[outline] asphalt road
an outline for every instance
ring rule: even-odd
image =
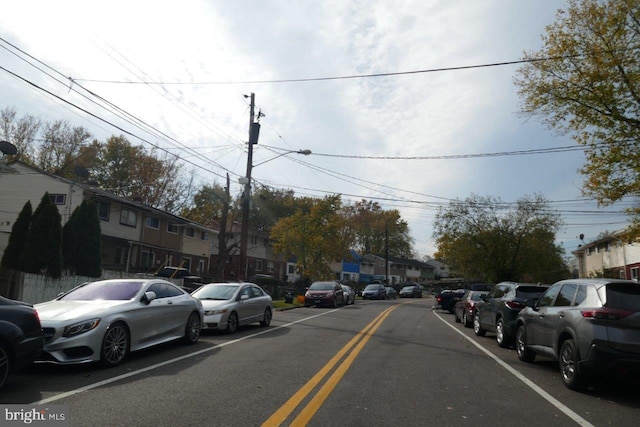
[[[0,395],[0,403],[28,405],[68,404],[70,426],[273,426],[277,425],[344,426],[560,426],[591,425],[636,426],[640,417],[640,388],[637,380],[605,382],[585,393],[572,392],[562,385],[556,364],[542,359],[533,364],[520,363],[513,349],[500,349],[490,333],[484,338],[476,337],[472,330],[455,323],[452,314],[431,309],[432,298],[383,301],[357,301],[356,305],[336,309],[322,308],[302,308],[275,312],[271,327],[252,326],[241,328],[235,335],[205,332],[195,347],[174,343],[130,355],[121,366],[109,369],[92,366],[61,367],[50,365],[38,365],[10,378]]]

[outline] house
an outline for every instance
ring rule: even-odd
[[[330,269],[334,272],[336,281],[337,280],[348,282],[350,281],[354,282],[358,282],[360,277],[361,262],[362,258],[358,253],[353,250],[349,250],[349,256],[338,262],[330,263]]]
[[[638,280],[640,275],[640,245],[637,241],[629,239],[624,231],[620,231],[612,234],[581,245],[576,250],[572,252],[578,262],[578,278],[599,277],[604,277],[629,279]]]
[[[440,261],[433,259],[431,259],[425,262],[425,263],[433,268],[433,276],[429,279],[446,279],[451,277],[450,272],[450,266]]]
[[[0,172],[0,223],[0,253],[4,253],[13,224],[26,202],[30,200],[34,211],[46,191],[59,209],[63,226],[84,199],[96,201],[102,234],[102,269],[122,271],[129,273],[153,273],[164,265],[185,267],[198,274],[208,274],[211,254],[211,237],[218,232],[183,218],[143,204],[138,201],[127,200],[95,187],[57,176],[17,161],[5,165]]]

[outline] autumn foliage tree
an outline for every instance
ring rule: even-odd
[[[334,278],[330,267],[330,263],[344,258],[348,253],[351,243],[351,237],[345,217],[341,213],[342,205],[340,195],[332,195],[322,199],[304,198],[298,199],[298,209],[291,215],[280,219],[271,229],[271,238],[275,241],[274,248],[277,252],[296,258],[297,267],[304,279],[308,281]]]
[[[528,52],[525,58],[531,61],[518,70],[515,80],[522,102],[522,113],[527,116],[539,116],[553,129],[563,133],[570,133],[576,142],[585,147],[587,160],[581,171],[586,178],[583,188],[586,195],[593,197],[602,205],[610,205],[626,196],[640,196],[640,87],[640,3],[636,0],[568,0],[568,8],[557,13],[556,22],[546,28],[546,34],[542,36],[543,46],[538,52]],[[640,210],[635,209],[635,218],[640,217]]]
[[[550,283],[568,277],[568,271],[562,257],[563,249],[555,244],[555,236],[562,224],[559,214],[550,209],[546,200],[542,196],[523,197],[514,205],[505,204],[497,198],[473,195],[465,200],[454,200],[446,207],[441,207],[434,222],[434,234],[438,247],[438,255],[467,278],[485,281],[492,283],[506,280]]]

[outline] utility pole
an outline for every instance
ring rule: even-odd
[[[248,273],[248,265],[247,252],[249,228],[250,198],[253,149],[253,145],[258,143],[260,124],[255,121],[255,94],[251,92],[250,99],[249,139],[248,146],[247,165],[243,198],[242,204],[241,233],[239,269],[239,280],[246,280]]]

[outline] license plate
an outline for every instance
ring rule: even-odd
[[[321,300],[315,300],[315,304],[320,304],[321,302]]]

